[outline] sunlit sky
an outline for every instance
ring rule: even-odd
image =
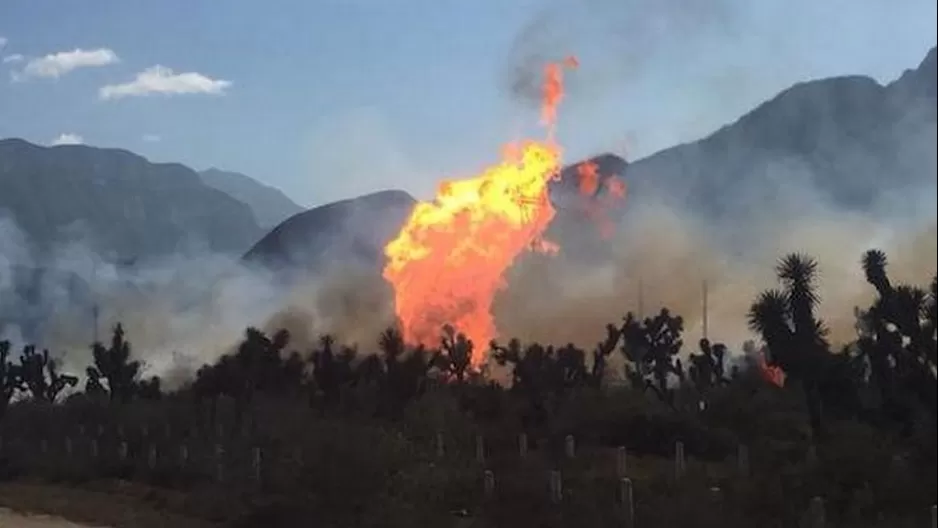
[[[560,135],[570,159],[609,149],[634,158],[705,135],[797,81],[842,74],[865,74],[886,82],[919,63],[936,41],[936,3],[932,0],[709,0],[279,0],[275,2],[236,0],[0,0],[0,137],[21,137],[36,143],[75,142],[133,150],[155,161],[179,161],[198,169],[214,166],[244,173],[279,188],[305,206],[394,186],[426,197],[440,178],[467,175],[498,159],[500,144],[538,132],[536,108],[513,87],[519,70],[537,72],[543,60],[577,54],[582,68],[568,76],[569,92],[560,116]]]

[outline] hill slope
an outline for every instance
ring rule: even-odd
[[[792,206],[812,199],[839,208],[867,211],[881,203],[883,198],[918,192],[922,185],[934,185],[936,177],[936,52],[934,47],[916,69],[906,71],[898,80],[885,86],[868,77],[850,76],[817,80],[794,85],[736,121],[700,141],[672,147],[632,164],[629,184],[632,197],[654,192],[676,207],[692,209],[711,219],[738,219],[792,211]]]
[[[194,171],[180,164],[153,163],[128,151],[76,145],[44,147],[16,139],[0,140],[0,213],[13,219],[32,249],[42,252],[69,240],[78,239],[100,253],[122,259],[164,256],[190,245],[200,245],[214,251],[236,253],[243,251],[261,232],[249,207],[224,193],[205,184]]]
[[[303,208],[292,201],[279,189],[265,185],[241,173],[221,170],[212,168],[198,173],[206,185],[222,191],[239,201],[248,205],[251,209],[257,222],[262,228],[269,229],[275,226],[287,218],[303,210]]]

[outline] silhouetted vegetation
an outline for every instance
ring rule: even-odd
[[[32,474],[67,482],[130,480],[148,488],[151,499],[179,514],[231,526],[453,526],[469,517],[480,526],[622,526],[624,513],[616,503],[615,448],[623,446],[630,453],[627,474],[634,482],[636,526],[800,526],[811,497],[822,496],[829,522],[836,526],[897,526],[909,520],[922,527],[938,492],[936,481],[936,279],[926,288],[891,284],[884,253],[870,250],[861,261],[867,280],[877,295],[871,306],[857,312],[857,338],[836,350],[828,340],[825,323],[818,316],[817,261],[803,254],[785,255],[776,268],[780,286],[757,295],[747,319],[765,346],[749,343],[739,352],[704,338],[685,356],[683,319],[665,308],[645,319],[628,312],[619,324],[609,324],[593,350],[509,340],[489,343],[490,360],[481,370],[470,367],[475,344],[450,326],[442,328],[438,348],[408,348],[397,329],[388,329],[367,349],[340,344],[324,334],[313,350],[292,350],[286,330],[270,335],[251,327],[231,352],[200,368],[189,383],[166,392],[159,378],[140,379],[143,368],[119,324],[108,347],[95,342],[83,392],[76,392],[77,377],[59,372],[57,361],[27,345],[16,363],[10,343],[0,342],[0,475]],[[557,504],[548,500],[547,473],[561,470],[564,489]],[[689,459],[678,475],[671,460],[678,442]],[[496,488],[486,496],[482,468],[492,470]],[[169,500],[173,489],[184,489],[191,500]],[[784,370],[784,383],[766,374],[769,367]]]

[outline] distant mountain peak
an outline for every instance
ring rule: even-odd
[[[205,184],[217,189],[248,205],[251,209],[259,225],[265,228],[273,227],[285,219],[303,210],[303,208],[294,202],[277,188],[267,185],[239,172],[229,171],[213,167],[198,173]]]

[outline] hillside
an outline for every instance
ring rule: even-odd
[[[200,247],[220,252],[240,253],[254,241],[261,231],[249,207],[223,192],[204,184],[196,172],[180,164],[170,163],[153,163],[128,151],[77,145],[45,147],[17,139],[0,140],[0,214],[12,218],[31,248],[41,252],[54,248],[57,244],[78,239],[100,253],[120,259],[164,256],[188,247]]]
[[[694,210],[713,220],[738,220],[791,211],[809,200],[849,210],[866,211],[876,207],[884,198],[913,195],[936,181],[936,52],[934,47],[918,67],[907,71],[895,82],[883,86],[869,77],[849,76],[818,80],[796,84],[732,123],[699,141],[670,148],[632,164],[629,182],[632,197],[653,192],[676,207]]]
[[[410,212],[415,202],[414,198],[404,191],[389,190],[324,205],[294,215],[276,227],[253,246],[244,256],[244,261],[276,269],[291,268],[307,270],[317,270],[330,265],[357,262],[369,264],[380,262],[382,247],[398,230]]]
[[[263,184],[241,173],[212,168],[198,173],[205,184],[221,191],[250,207],[258,224],[263,228],[269,229],[304,209],[292,201],[279,189]]]

